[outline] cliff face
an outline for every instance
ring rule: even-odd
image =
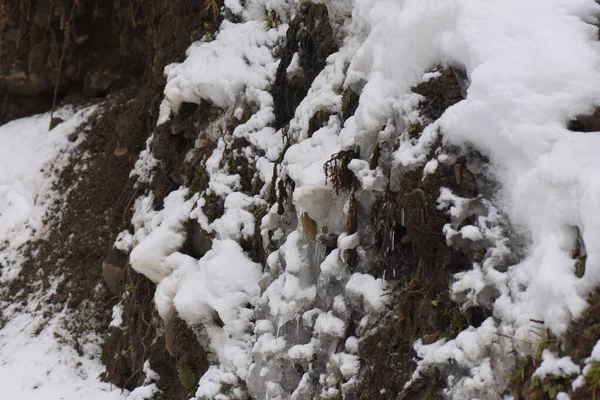
[[[0,359],[4,361],[7,391],[17,397],[213,399],[279,399],[588,398],[598,390],[597,239],[598,178],[596,157],[600,76],[595,2],[581,0],[462,2],[331,1],[327,2],[261,1],[31,1],[19,3],[0,0],[0,89],[3,95],[2,122],[44,111],[48,113],[0,126],[1,156],[7,168],[0,175],[1,292]],[[42,353],[50,355],[30,369],[24,360]],[[23,350],[20,357],[7,350],[17,342]]]

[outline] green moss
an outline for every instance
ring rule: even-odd
[[[424,129],[422,125],[419,123],[410,123],[407,128],[407,132],[412,136],[416,136],[420,134],[423,130]]]
[[[133,283],[129,282],[125,284],[125,290],[130,293],[133,293],[135,289],[135,285]]]
[[[557,394],[561,392],[566,392],[567,389],[563,382],[564,382],[564,378],[560,377],[551,377],[548,379],[546,379],[540,383],[541,390],[553,399],[556,398]],[[540,379],[536,377],[536,379]]]
[[[584,338],[589,340],[593,340],[599,337],[600,337],[600,323],[596,323],[586,328],[585,329],[583,333]]]
[[[191,391],[195,390],[197,384],[196,377],[189,364],[183,359],[179,359],[176,364],[177,374],[180,384],[187,390]]]
[[[420,399],[421,400],[434,400],[438,399],[438,397],[439,383],[437,378],[433,378],[424,393],[422,395]]]
[[[600,362],[596,361],[597,362],[593,362],[588,370],[585,374],[586,383],[587,383],[590,389],[592,396],[592,400],[596,400],[596,395],[598,388],[600,385]]]
[[[447,338],[454,338],[462,331],[467,328],[467,323],[466,319],[460,310],[457,304],[452,303],[444,310],[444,314],[448,320],[448,326],[442,335]],[[438,305],[440,304],[438,299]]]
[[[538,333],[538,335],[541,339],[536,350],[534,361],[537,366],[542,360],[542,354],[544,350],[549,348],[552,344],[556,343],[556,338],[553,337],[549,330],[545,330],[541,330],[542,333]]]
[[[253,208],[252,212],[255,218],[256,222],[258,222],[259,223],[262,218],[267,214],[269,209],[269,205],[268,204],[264,204],[262,205],[258,205]]]
[[[533,364],[533,360],[531,356],[527,355],[528,356],[517,358],[515,368],[510,380],[509,387],[512,388],[512,394],[515,399],[519,399],[523,393],[524,389],[534,370]]]
[[[264,19],[264,23],[265,22],[267,27],[270,29],[277,27],[277,16],[275,12],[276,11],[270,10],[272,11],[268,11]]]

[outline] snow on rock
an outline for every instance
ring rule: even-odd
[[[436,65],[455,65],[465,69],[470,83],[465,100],[449,108],[439,120],[427,127],[417,141],[402,140],[393,158],[399,167],[426,163],[429,151],[441,134],[444,143],[457,146],[471,146],[488,157],[494,168],[492,178],[502,185],[491,201],[513,224],[525,227],[525,258],[507,269],[498,256],[506,242],[500,241],[495,254],[487,254],[483,265],[475,265],[473,271],[457,275],[454,290],[491,287],[500,295],[489,300],[502,329],[512,332],[517,340],[528,340],[531,319],[540,320],[556,334],[563,334],[570,324],[587,306],[586,295],[600,284],[598,269],[600,224],[597,217],[599,184],[597,148],[600,144],[598,136],[568,131],[565,124],[576,115],[590,113],[600,102],[600,54],[597,47],[597,28],[589,23],[600,10],[595,2],[587,0],[520,1],[516,0],[481,1],[425,2],[407,0],[403,2],[356,1],[353,17],[363,19],[369,34],[349,66],[347,84],[363,89],[354,120],[360,137],[377,132],[394,114],[404,115],[413,101],[409,88],[423,80],[423,73]],[[475,373],[475,365],[482,365],[494,342],[493,335],[484,334],[471,344],[468,352],[474,381],[454,380],[452,395],[497,396],[493,375],[488,368]],[[587,250],[587,267],[583,280],[575,276],[570,252],[575,241],[574,227],[580,231]],[[476,227],[461,228],[460,232],[446,231],[451,242],[454,233],[467,240],[493,240],[497,232],[485,232],[483,219]],[[439,351],[440,357],[435,363],[445,363],[445,351],[458,344],[462,334],[456,340],[438,348],[423,360],[422,366]],[[461,363],[465,353],[452,350],[448,357]],[[494,323],[488,321],[478,331],[492,332]],[[428,171],[436,164],[429,164]]]
[[[362,303],[365,308],[377,311],[384,305],[387,299],[384,295],[384,289],[385,285],[382,279],[375,279],[373,276],[359,273],[354,273],[347,282],[345,289],[350,299],[357,302]]]
[[[223,21],[214,41],[202,41],[192,44],[183,63],[169,66],[159,123],[165,123],[183,102],[210,102],[234,117],[242,115],[244,105],[253,104],[253,115],[229,136],[216,138],[217,146],[205,164],[209,179],[209,190],[187,199],[184,188],[169,196],[162,211],[139,210],[149,198],[136,203],[136,232],[122,235],[116,245],[131,250],[131,265],[159,284],[155,300],[160,313],[166,320],[177,311],[189,324],[201,326],[218,360],[200,380],[197,398],[234,398],[244,393],[237,381],[246,380],[249,395],[263,399],[316,396],[308,382],[317,381],[323,395],[338,395],[340,378],[346,380],[341,391],[349,390],[359,368],[352,334],[363,334],[386,302],[384,281],[347,267],[345,253],[351,250],[364,255],[362,232],[347,232],[351,194],[333,189],[323,168],[336,152],[353,151],[361,154],[347,166],[357,178],[362,194],[395,189],[401,170],[424,166],[424,174],[433,174],[453,158],[433,146],[472,149],[489,159],[489,169],[478,171],[499,188],[473,199],[462,199],[447,188],[441,188],[437,206],[451,217],[443,232],[448,244],[470,255],[484,248],[483,256],[470,270],[455,274],[450,295],[464,308],[478,306],[491,309],[494,315],[477,328],[469,327],[452,340],[426,345],[419,341],[414,345],[421,360],[411,383],[429,368],[440,368],[450,379],[444,393],[450,398],[497,398],[505,387],[511,363],[505,353],[505,336],[521,343],[531,343],[531,320],[540,320],[557,336],[587,307],[586,295],[600,284],[599,160],[597,156],[600,140],[596,135],[568,131],[565,124],[571,119],[600,105],[600,54],[597,47],[597,28],[588,23],[600,10],[593,0],[338,1],[330,6],[343,39],[313,82],[286,129],[274,130],[273,99],[269,92],[278,66],[274,50],[282,40],[295,9],[293,2],[226,0],[225,5],[241,22]],[[454,66],[466,72],[465,99],[450,107],[415,139],[405,132],[411,123],[421,122],[415,109],[422,97],[410,91],[416,84],[436,78],[440,73],[430,71],[439,66]],[[241,193],[241,177],[224,169],[221,162],[233,138],[243,138],[253,145],[247,156],[265,184],[260,193],[264,196],[273,177],[278,197],[284,182],[293,181],[285,204],[273,204],[262,221],[256,221],[250,207],[266,205],[259,197]],[[177,253],[184,239],[183,223],[188,218],[194,218],[213,239],[213,248],[199,260]],[[263,272],[235,243],[252,236],[258,223],[262,240],[269,252]],[[571,253],[579,231],[588,255],[584,279],[574,276]],[[210,223],[202,211],[209,193],[224,200],[225,214]],[[361,95],[354,115],[342,120],[344,90],[351,90]],[[575,374],[573,366],[546,354],[539,374],[556,370],[554,363]],[[308,127],[317,110],[332,115],[310,136]],[[373,169],[367,159],[379,143],[387,160]],[[348,333],[350,309],[366,315],[356,332]],[[298,54],[294,54],[285,72],[290,77],[302,76]],[[273,10],[282,21],[273,29],[263,19]],[[332,250],[318,241],[326,232],[338,246]],[[303,373],[295,372],[285,363],[292,359],[302,363]],[[149,159],[135,170],[150,170],[154,161]],[[329,362],[315,367],[311,355]],[[226,396],[220,392],[222,387],[232,387]],[[348,353],[336,349],[346,342]]]
[[[580,368],[578,365],[574,364],[570,357],[557,358],[550,350],[547,349],[542,352],[542,362],[533,375],[543,378],[549,375],[554,376],[563,376],[576,375],[580,373]]]
[[[225,326],[235,323],[239,318],[238,314],[242,312],[246,304],[251,305],[260,293],[258,282],[261,276],[260,266],[249,260],[237,243],[231,240],[226,240],[215,243],[210,251],[200,259],[195,269],[188,272],[188,275],[182,277],[179,290],[173,300],[175,306],[182,318],[192,324],[200,320],[211,318],[213,310],[217,312]]]
[[[188,189],[183,189],[170,193],[164,201],[164,208],[149,221],[150,226],[149,231],[132,250],[130,256],[131,267],[157,284],[172,272],[165,263],[166,258],[180,248],[185,240],[185,223],[189,218],[189,214],[197,199],[197,195],[193,195],[190,199],[186,199]],[[139,229],[149,229],[145,226]]]
[[[269,83],[268,77],[274,74],[277,67],[277,63],[270,50],[282,33],[276,29],[268,30],[261,21],[251,21],[236,24],[226,20],[221,23],[216,40],[209,42],[197,42],[188,49],[186,60],[180,64],[171,64],[166,68],[167,82],[159,123],[168,120],[171,112],[177,112],[182,102],[199,103],[203,99],[223,108],[233,107],[240,96],[246,95],[246,91],[265,90]],[[278,29],[285,30],[286,26],[282,25]]]

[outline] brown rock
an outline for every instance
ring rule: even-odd
[[[117,146],[114,151],[114,155],[118,157],[124,157],[124,156],[128,155],[128,148],[124,146]]]
[[[106,284],[109,289],[113,294],[118,295],[122,292],[122,288],[125,277],[125,272],[124,268],[111,264],[103,263],[102,268],[102,275]]]
[[[301,221],[304,232],[312,239],[315,240],[317,233],[317,225],[316,221],[311,218],[308,214],[309,213],[304,212],[301,216]]]
[[[54,128],[58,125],[65,121],[61,118],[57,117],[52,117],[49,124],[49,130],[55,129]],[[75,140],[71,140],[69,137],[69,141],[73,141]],[[76,139],[76,136],[75,137]]]

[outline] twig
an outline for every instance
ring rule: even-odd
[[[61,72],[66,50],[69,40],[70,35],[70,31],[73,19],[76,6],[78,5],[78,1],[74,1],[71,10],[70,14],[69,19],[64,29],[64,39],[60,58],[56,76],[53,96],[53,100],[50,118],[52,120],[56,105]]]

